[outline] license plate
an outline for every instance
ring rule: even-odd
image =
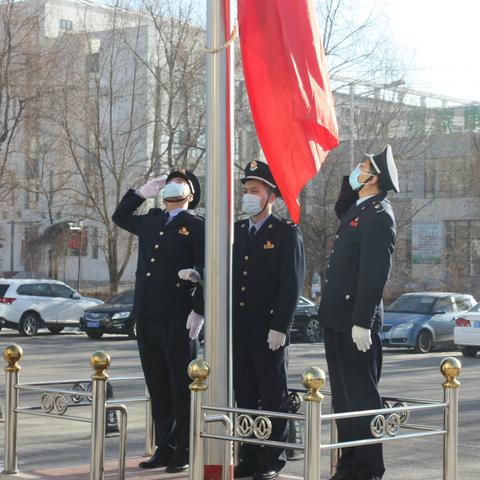
[[[474,324],[474,328],[480,328],[480,321],[475,321]]]
[[[96,321],[87,321],[87,327],[92,328],[98,328],[100,326],[100,322]]]

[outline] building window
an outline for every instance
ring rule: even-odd
[[[480,220],[459,220],[457,221],[449,221],[445,222],[446,228],[446,241],[447,267],[450,274],[457,276],[475,276],[480,275]]]
[[[95,227],[92,230],[92,258],[94,259],[98,259],[99,245],[98,233],[98,229],[99,228]]]
[[[86,62],[87,72],[90,73],[98,73],[99,71],[99,52],[94,52],[96,53],[90,53],[86,55]]]
[[[67,31],[71,31],[73,28],[73,22],[70,20],[64,19],[60,19],[59,24],[59,26],[60,30]]]
[[[39,163],[40,154],[38,142],[38,136],[32,135],[29,140],[29,151],[25,158],[25,175],[27,179],[37,179],[40,175],[40,167]]]
[[[473,158],[437,158],[435,159],[427,159],[425,163],[425,196],[428,198],[439,198],[443,197],[447,198],[476,195],[477,188],[475,180],[475,162]]]
[[[32,189],[26,189],[25,192],[25,209],[33,209],[38,207],[39,198],[40,194],[33,183],[30,188]]]

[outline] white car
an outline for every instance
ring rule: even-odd
[[[0,327],[12,328],[27,336],[34,336],[40,328],[46,327],[53,333],[59,333],[67,326],[78,326],[80,317],[85,309],[103,303],[101,300],[82,296],[63,282],[52,280],[24,279],[0,279]]]
[[[479,303],[466,313],[463,314],[457,317],[455,321],[454,334],[454,343],[461,351],[464,356],[469,357],[475,357],[478,351],[480,351],[480,303]]]

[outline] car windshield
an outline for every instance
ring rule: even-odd
[[[309,306],[313,305],[313,303],[303,297],[299,297],[298,306]]]
[[[119,294],[111,299],[108,303],[118,303],[129,304],[133,304],[133,295],[134,291],[132,290],[128,290]]]
[[[480,303],[477,303],[474,307],[469,310],[471,312],[480,312]]]
[[[390,306],[385,310],[389,312],[410,313],[427,314],[431,312],[433,304],[437,298],[431,296],[409,295],[404,295],[406,296],[401,296],[390,305]]]

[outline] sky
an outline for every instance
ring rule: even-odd
[[[480,101],[480,0],[457,0],[453,2],[444,0],[376,0],[376,8],[385,15],[391,26],[394,39],[407,58],[414,59],[407,65],[407,80],[411,88],[450,96],[467,100]]]

